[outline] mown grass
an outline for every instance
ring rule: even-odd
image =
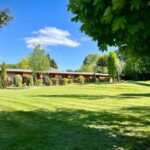
[[[72,85],[65,86],[35,88],[20,90],[0,90],[0,149],[3,150],[116,150],[150,150],[150,82],[129,82],[131,83],[107,84]]]

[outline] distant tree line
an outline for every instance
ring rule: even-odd
[[[33,66],[33,61],[32,63],[33,59],[31,62],[31,58],[29,55],[28,57],[24,57],[19,63],[15,64],[6,64],[6,68],[13,69],[33,69],[32,64]],[[46,56],[48,63],[49,61],[49,69],[52,70],[57,70],[58,68],[58,66],[55,60],[54,59],[50,57],[50,54],[46,54],[45,58]],[[0,64],[0,67],[2,67],[2,64]],[[39,52],[41,52],[40,50]],[[38,59],[37,61],[39,61]]]
[[[150,78],[150,57],[144,57],[138,58],[140,57],[134,57],[131,55],[127,55],[124,53],[119,52],[121,51],[113,51],[115,52],[111,52],[108,54],[103,55],[99,56],[98,54],[90,54],[87,56],[86,56],[80,69],[76,70],[82,72],[91,72],[96,73],[94,72],[100,73],[109,74],[111,78],[111,80],[116,80],[112,78],[117,78],[115,79],[120,80],[120,78],[127,80],[149,80]]]

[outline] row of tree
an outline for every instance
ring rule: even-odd
[[[50,69],[51,70],[57,70],[58,68],[57,64],[55,60],[51,58],[49,54],[45,54],[45,50],[44,49],[39,46],[41,45],[37,45],[36,47],[35,45],[34,52],[29,55],[29,56],[22,59],[19,63],[15,64],[6,64],[6,67],[12,69],[18,69],[16,68],[22,69],[26,69],[41,70],[42,68],[42,71],[44,66],[44,70]],[[0,68],[2,65],[1,63]],[[46,66],[43,65],[46,64]],[[40,63],[37,63],[38,62]]]
[[[122,79],[131,80],[148,80],[150,77],[150,57],[144,57],[140,58],[138,57],[134,57],[131,55],[124,55],[126,54],[119,52],[121,51],[113,51],[115,52],[110,52],[109,55],[103,55],[99,56],[98,54],[90,54],[84,59],[83,64],[79,70],[76,71],[87,72],[91,72],[96,73],[94,72],[109,74],[113,77],[111,78],[117,77],[119,81],[120,76]]]

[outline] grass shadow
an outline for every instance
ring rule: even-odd
[[[58,94],[42,95],[30,95],[30,97],[48,98],[61,99],[69,99],[73,100],[71,99],[84,100],[99,100],[108,99],[113,100],[111,99],[120,100],[127,100],[131,98],[133,99],[137,99],[141,97],[150,97],[150,93],[122,93],[124,94],[112,95],[106,95],[102,94],[100,95],[84,94]]]
[[[120,97],[128,98],[132,98],[145,97],[150,97],[150,93],[122,93],[124,94],[120,94]]]
[[[50,150],[48,149],[57,150],[112,150],[117,149],[140,150],[148,150],[150,147],[150,142],[149,144],[150,136],[139,136],[131,130],[127,130],[129,125],[132,128],[140,126],[148,126],[148,122],[147,122],[141,118],[123,115],[119,114],[115,114],[110,112],[94,112],[82,110],[73,110],[61,109],[53,112],[43,111],[44,110],[29,111],[24,111],[8,112],[6,111],[0,112],[0,148],[4,150],[30,150],[28,149],[37,150]],[[126,123],[126,122],[128,122],[128,127]],[[124,129],[124,132],[120,131]]]
[[[82,99],[83,101],[83,99],[88,100],[99,100],[97,99],[101,100],[100,99],[110,98],[114,98],[114,96],[104,95],[98,95],[84,94],[60,94],[62,95],[56,94],[52,94],[50,95],[37,95],[34,97],[38,97],[53,98],[58,98],[62,99],[60,98],[78,99],[78,100]]]
[[[133,84],[134,84],[147,87],[150,87],[150,84],[142,82],[129,81],[127,82]]]

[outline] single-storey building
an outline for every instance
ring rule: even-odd
[[[49,77],[52,78],[56,77],[61,78],[70,78],[74,79],[82,75],[85,78],[92,78],[94,74],[93,73],[85,72],[68,72],[54,71],[50,71],[52,70],[43,72],[43,78]],[[24,78],[25,75],[32,75],[33,71],[32,73],[32,70],[26,69],[7,69],[8,82],[12,82],[13,81],[13,77],[18,74],[22,76]],[[98,80],[99,78],[99,81],[107,81],[108,79],[108,74],[96,73],[95,75]],[[40,73],[36,73],[38,79],[40,79]],[[1,69],[0,72],[1,74]]]

